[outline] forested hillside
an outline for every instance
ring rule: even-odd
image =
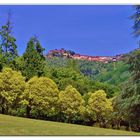
[[[67,66],[71,64],[69,63],[75,63],[76,67],[77,67],[76,69],[78,70],[84,75],[88,77],[93,80],[100,82],[107,83],[112,85],[116,85],[119,86],[119,85],[130,77],[130,74],[128,69],[129,65],[125,63],[125,59],[120,61],[113,62],[107,63],[98,62],[94,62],[83,60],[73,60],[68,58],[54,57],[52,58],[46,58],[47,64],[50,67],[56,68],[55,67],[59,68],[64,67],[64,68],[69,67]]]

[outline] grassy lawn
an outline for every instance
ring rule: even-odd
[[[4,115],[0,115],[0,135],[63,135],[61,136],[68,135],[140,135],[140,133],[131,132],[125,131],[108,129],[93,127],[85,126],[70,124],[62,123],[47,121],[37,120],[33,119],[29,119],[17,117],[10,116]]]

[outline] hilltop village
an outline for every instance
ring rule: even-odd
[[[59,49],[52,50],[51,49],[45,57],[50,58],[55,57],[59,57],[70,58],[78,60],[83,60],[92,61],[101,62],[105,63],[118,61],[122,59],[123,55],[121,54],[122,55],[110,56],[93,56],[85,55],[77,54],[74,52],[70,50],[66,50],[62,48],[63,49],[57,50]]]

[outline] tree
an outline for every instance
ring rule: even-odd
[[[2,114],[5,114],[8,109],[16,106],[20,100],[20,97],[24,91],[25,87],[25,83],[24,78],[21,74],[20,72],[14,71],[10,68],[4,68],[0,74],[0,102],[1,110]]]
[[[50,79],[46,77],[42,77],[38,78],[39,77],[33,77],[27,82],[25,91],[22,98],[22,102],[20,102],[24,105],[26,105],[26,115],[27,117],[31,117],[31,111],[37,110],[38,112],[38,117],[42,111],[47,111],[47,113],[54,111],[55,111],[57,104],[58,98],[58,94],[59,92],[56,84]]]
[[[120,108],[122,113],[119,113],[122,118],[128,123],[129,123],[129,127],[137,131],[140,131],[140,126],[139,128],[140,122],[140,108],[139,110],[140,106],[140,71],[139,67],[140,65],[139,60],[140,62],[140,50],[139,48],[129,53],[127,56],[126,62],[129,66],[129,70],[131,75],[130,76],[129,80],[123,84],[122,89],[120,94],[116,100],[115,102],[115,106],[117,106],[116,111],[115,109],[116,113],[117,113],[121,111],[117,109]],[[139,37],[140,33],[140,6],[136,5],[134,7],[136,11],[130,18],[134,20],[134,24],[133,29],[134,30],[133,34],[135,37]]]
[[[129,79],[123,84],[122,85],[120,94],[117,97],[114,101],[114,114],[116,114],[115,119],[117,122],[118,127],[120,127],[120,123],[123,121],[128,124],[129,128],[130,131],[131,127],[133,130],[140,131],[140,114],[140,91],[140,68],[139,70],[140,62],[139,64],[140,58],[140,50],[139,48],[135,50],[126,55],[126,64],[130,65],[129,66],[128,69],[130,73]],[[136,12],[131,16],[131,19],[134,20],[133,33],[133,34],[135,37],[139,37],[140,33],[140,7],[139,5],[135,5],[137,6],[134,6]]]
[[[127,92],[125,92],[126,90],[126,87],[127,86],[122,87],[125,89],[124,91],[125,93],[123,94],[122,93],[115,97],[112,102],[113,106],[113,112],[111,118],[112,124],[112,128],[115,128],[120,129],[122,122],[125,122],[125,126],[127,123],[127,125],[130,129],[128,130],[131,130],[131,120],[129,120],[130,112],[130,105],[129,98],[130,100],[129,95],[131,94],[130,91],[131,86],[128,90],[127,88]],[[126,97],[127,95],[127,99]],[[124,100],[123,98],[124,96]]]
[[[80,74],[80,71],[77,61],[73,59],[69,59],[67,62],[67,66],[66,67],[72,70],[73,71],[74,71]]]
[[[11,18],[11,14],[9,11],[8,16],[8,18],[6,24],[1,27],[0,32],[0,54],[2,55],[2,59],[3,63],[9,66],[13,65],[11,64],[14,63],[14,59],[18,56],[17,49],[16,43],[15,45],[16,40],[12,35],[12,31]]]
[[[43,56],[43,51],[46,49],[42,48],[42,47],[38,39],[37,40],[37,36],[34,36],[32,39],[34,43],[34,46],[36,50],[43,60],[44,58],[45,60],[44,54]]]
[[[60,92],[59,97],[60,111],[65,115],[68,120],[69,124],[71,122],[73,118],[79,115],[83,112],[84,108],[84,101],[80,93],[74,88],[70,85],[68,86],[67,86],[65,90]]]
[[[140,126],[139,128],[140,122],[140,100],[140,94],[138,88],[139,90],[139,82],[137,83],[136,84],[133,78],[133,77],[134,76],[130,77],[129,81],[127,81],[123,84],[121,89],[122,89],[120,94],[118,95],[114,101],[113,105],[114,109],[114,113],[116,114],[115,119],[115,120],[117,123],[118,128],[120,127],[120,123],[123,122],[125,122],[125,126],[126,126],[128,130],[140,131]]]
[[[22,72],[23,74],[26,78],[26,80],[28,80],[34,76],[39,76],[39,77],[43,75],[44,71],[45,62],[44,64],[45,59],[43,55],[43,53],[44,49],[41,46],[38,40],[34,37],[30,39],[27,45],[27,47],[25,53],[23,55],[23,59],[24,63],[23,61],[24,64]]]
[[[100,126],[103,127],[105,126],[107,122],[106,123],[107,119],[107,116],[109,112],[113,111],[113,110],[110,100],[106,98],[106,94],[103,90],[99,90],[94,93],[89,93],[92,95],[89,98],[88,102],[87,107],[89,113],[93,118],[93,119],[99,123],[100,123]]]
[[[133,31],[134,29],[133,33],[135,37],[138,37],[140,34],[140,6],[138,5],[134,5],[136,6],[133,6],[135,10],[135,13],[130,17],[133,21],[134,19]]]

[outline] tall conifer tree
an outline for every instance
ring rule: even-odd
[[[1,27],[0,32],[0,54],[2,58],[1,60],[3,61],[0,63],[3,63],[7,65],[11,64],[18,55],[17,50],[16,39],[13,37],[12,32],[11,14],[11,12],[9,11],[7,20],[6,24]]]
[[[36,37],[32,37],[27,44],[27,47],[25,53],[23,55],[24,67],[23,71],[23,75],[26,76],[27,81],[28,80],[34,76],[36,76],[41,77],[39,76],[43,75],[44,71],[44,65],[45,67],[44,63],[45,57],[44,59],[43,53],[44,49],[41,46],[37,38]]]

